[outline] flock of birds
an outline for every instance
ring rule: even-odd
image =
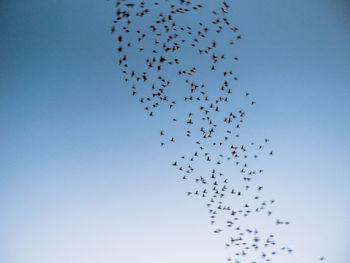
[[[225,236],[225,246],[229,251],[226,261],[258,263],[271,261],[279,253],[293,253],[293,248],[279,245],[274,234],[257,229],[255,223],[263,216],[273,219],[275,226],[290,225],[289,221],[274,218],[272,210],[275,199],[264,199],[262,194],[264,187],[260,184],[263,171],[253,163],[263,155],[271,156],[275,153],[269,149],[269,139],[265,138],[260,142],[243,142],[241,131],[248,111],[255,103],[248,91],[241,91],[235,86],[238,78],[234,71],[239,59],[233,52],[233,48],[242,38],[239,28],[232,24],[228,18],[230,6],[226,1],[209,4],[216,5],[216,9],[209,10],[196,0],[152,0],[143,1],[118,0],[116,4],[116,17],[111,27],[111,33],[116,36],[117,46],[117,61],[125,83],[131,91],[131,95],[137,99],[149,117],[159,115],[168,117],[170,123],[175,124],[176,129],[184,129],[183,136],[193,144],[193,153],[182,155],[170,164],[179,171],[180,177],[188,183],[190,190],[186,193],[190,197],[197,197],[204,201],[209,213],[209,224],[213,226],[213,233]],[[165,147],[177,141],[165,127],[159,134],[161,147]],[[235,187],[230,183],[235,180]],[[326,260],[321,256],[320,261]],[[235,105],[238,109],[232,110]]]

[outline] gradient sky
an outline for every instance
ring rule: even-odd
[[[110,26],[114,16],[114,3],[104,1],[32,0],[14,1],[2,0],[0,4],[0,122],[0,262],[7,263],[102,263],[164,263],[221,262],[225,256],[222,240],[213,235],[207,221],[207,210],[200,203],[185,196],[186,188],[169,165],[174,157],[172,150],[165,151],[159,147],[159,133],[162,123],[158,119],[149,120],[127,90],[121,86],[121,78],[116,65],[115,39],[111,37]],[[350,262],[350,196],[349,192],[350,146],[350,87],[350,4],[343,0],[324,1],[239,0],[232,2],[231,20],[240,27],[244,37],[237,49],[240,60],[238,71],[240,88],[249,90],[256,97],[257,106],[249,115],[247,133],[253,137],[269,136],[276,155],[265,164],[265,183],[268,193],[278,200],[275,211],[292,222],[290,227],[281,230],[281,239],[295,249],[295,254],[273,262],[314,263],[322,254],[332,263]]]

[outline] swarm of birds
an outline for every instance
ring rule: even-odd
[[[213,234],[226,236],[225,247],[230,251],[226,261],[245,262],[250,254],[262,261],[271,261],[279,253],[293,253],[293,248],[279,245],[274,234],[256,228],[255,222],[265,216],[272,219],[276,227],[287,226],[291,222],[274,217],[272,210],[275,199],[264,199],[263,192],[264,188],[260,183],[264,171],[253,163],[262,156],[274,156],[274,151],[269,148],[269,138],[264,138],[261,142],[244,140],[241,131],[250,108],[256,104],[249,91],[241,91],[237,86],[238,78],[235,71],[239,59],[233,48],[243,38],[239,28],[228,20],[231,5],[224,1],[215,3],[216,8],[212,10],[205,8],[205,4],[192,0],[157,0],[144,2],[127,0],[118,0],[116,4],[116,17],[111,27],[111,33],[116,36],[117,46],[117,62],[124,82],[135,98],[144,108],[146,115],[152,118],[158,114],[168,116],[169,122],[184,130],[184,135],[193,146],[193,152],[182,155],[170,164],[179,171],[179,178],[188,182],[190,190],[185,194],[202,200],[208,210],[209,224],[213,226]],[[165,128],[159,132],[161,147],[166,147],[178,140]],[[326,258],[320,257],[321,262]],[[249,261],[255,263],[259,261]]]

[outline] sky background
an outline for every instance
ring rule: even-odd
[[[207,221],[207,211],[203,205],[185,196],[186,188],[169,164],[174,158],[172,151],[165,151],[159,147],[159,132],[162,122],[148,119],[122,83],[116,64],[116,42],[110,33],[111,22],[114,18],[114,3],[103,1],[34,0],[12,1],[2,0],[0,4],[0,211],[0,263],[77,263],[102,263],[221,262],[225,254],[222,241],[213,235]],[[322,254],[332,263],[350,262],[350,196],[349,192],[350,146],[350,108],[349,104],[350,94],[350,4],[346,1],[324,1],[239,0],[231,2],[231,19],[242,31],[243,39],[237,51],[241,61],[237,70],[240,88],[249,89],[258,103],[247,119],[247,132],[253,136],[268,136],[274,149],[275,156],[265,164],[265,183],[268,193],[277,198],[276,212],[291,221],[291,225],[281,231],[281,239],[295,249],[295,254],[274,262],[315,263]]]

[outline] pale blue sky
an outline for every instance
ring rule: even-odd
[[[116,65],[115,39],[111,37],[109,29],[114,14],[113,3],[102,1],[4,1],[0,5],[1,50],[0,75],[0,263],[77,263],[113,262],[134,263],[217,262],[224,261],[226,254],[222,241],[213,235],[207,221],[207,211],[202,204],[185,196],[186,188],[169,165],[178,149],[174,148],[165,151],[159,147],[159,131],[162,126],[162,119],[149,120],[127,90],[120,86],[121,80]],[[325,255],[331,263],[350,262],[350,212],[349,208],[350,128],[350,88],[350,8],[346,1],[321,1],[241,0],[230,1],[233,8],[231,20],[241,29],[243,36],[241,44],[236,47],[240,60],[238,71],[240,88],[250,90],[258,103],[254,110],[250,111],[245,132],[250,137],[269,137],[275,152],[275,157],[264,164],[267,193],[277,199],[276,212],[293,223],[280,233],[282,241],[294,247],[295,255],[280,258],[274,262],[317,262],[318,256]],[[267,222],[265,228],[273,228]]]

